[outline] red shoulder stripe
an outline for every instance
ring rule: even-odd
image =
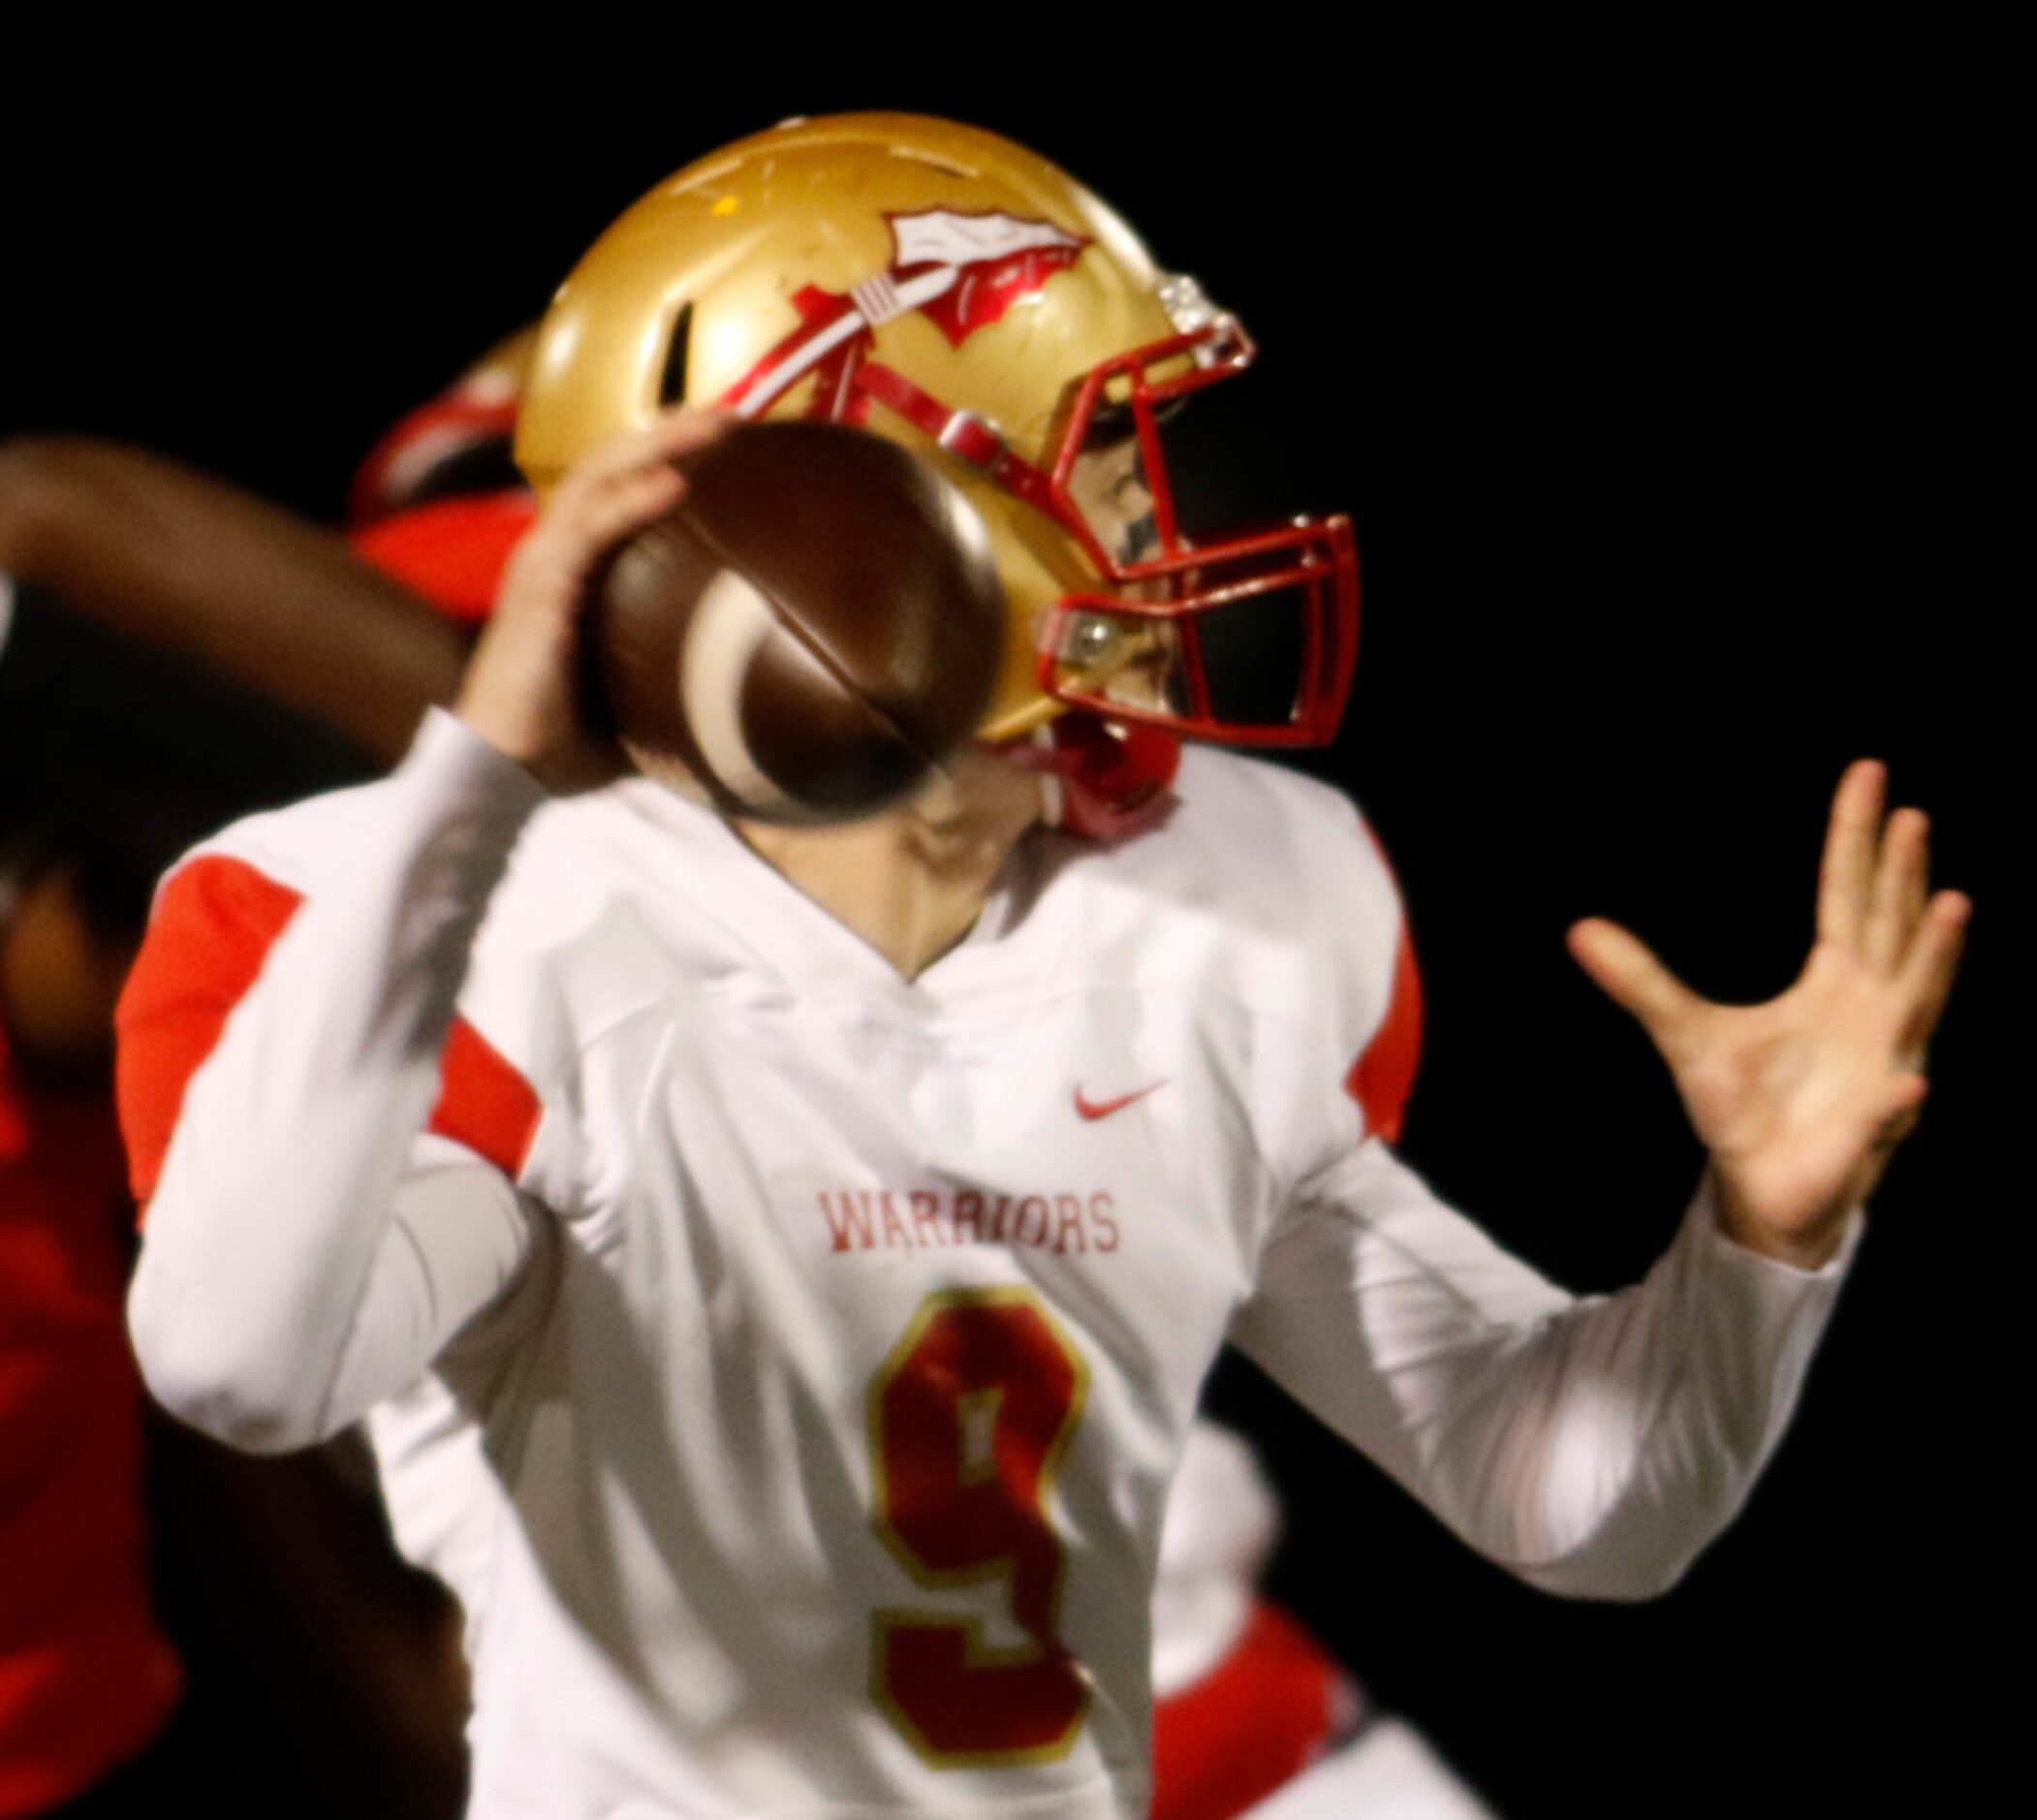
[[[1395,880],[1395,898],[1403,904],[1390,1004],[1366,1048],[1350,1069],[1343,1085],[1363,1111],[1367,1133],[1397,1144],[1420,1062],[1424,1020],[1422,986],[1404,905]],[[1370,824],[1361,821],[1362,828],[1391,879],[1392,863]]]
[[[268,952],[302,901],[301,894],[237,859],[207,854],[178,869],[165,888],[117,1010],[116,1095],[136,1199],[143,1204],[155,1188],[189,1082],[217,1043],[233,1008],[260,975]],[[455,1018],[442,1055],[442,1084],[429,1127],[462,1144],[515,1179],[528,1156],[542,1112],[532,1085],[463,1019]]]
[[[117,1007],[116,1098],[135,1198],[144,1204],[156,1186],[189,1081],[215,1046],[234,1006],[257,979],[268,952],[300,904],[302,895],[243,862],[220,856],[203,856],[178,869],[164,888]]]
[[[461,1144],[496,1167],[513,1181],[517,1180],[537,1133],[543,1109],[531,1084],[463,1018],[455,1017],[441,1056],[442,1089],[429,1122],[431,1130]]]
[[[1403,923],[1396,957],[1393,995],[1384,1020],[1347,1076],[1344,1086],[1363,1110],[1367,1132],[1397,1143],[1419,1065],[1423,1024],[1422,986],[1411,940]]]

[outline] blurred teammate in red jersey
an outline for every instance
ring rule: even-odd
[[[427,699],[457,675],[457,641],[327,535],[229,487],[137,452],[82,442],[24,442],[0,449],[0,1816],[156,1813],[210,1785],[176,1710],[184,1676],[150,1604],[139,1382],[121,1313],[133,1249],[133,1212],[110,1093],[113,1004],[140,937],[156,875],[190,839],[250,806],[366,775],[388,752],[387,713],[335,676]],[[257,1581],[282,1527],[333,1537],[298,1475],[267,1477],[253,1499],[238,1496],[246,1466],[183,1449],[173,1482],[180,1522],[236,1547],[235,1576]],[[296,1650],[269,1620],[270,1673],[290,1679]],[[237,1587],[217,1587],[221,1622],[247,1606]]]
[[[122,1771],[137,1780],[181,1692],[181,1669],[150,1608],[141,1505],[140,1390],[122,1314],[132,1241],[123,1155],[109,1095],[97,1076],[107,1059],[112,999],[131,955],[134,932],[104,928],[73,864],[49,863],[0,871],[0,1817],[42,1814]],[[7,583],[0,579],[0,623],[8,616]]]

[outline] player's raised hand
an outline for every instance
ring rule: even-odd
[[[686,486],[676,463],[716,440],[734,420],[725,414],[681,407],[598,447],[563,479],[506,567],[494,612],[469,665],[454,709],[478,734],[556,789],[582,788],[615,774],[620,760],[586,728],[581,709],[580,628],[592,590],[615,548],[677,504]]]
[[[1927,893],[1928,822],[1920,810],[1902,809],[1884,819],[1885,769],[1863,760],[1847,769],[1833,800],[1819,890],[1816,943],[1797,983],[1765,1005],[1716,1005],[1688,990],[1632,933],[1600,919],[1579,923],[1568,934],[1572,955],[1598,985],[1641,1021],[1670,1066],[1693,1125],[1712,1156],[1723,1223],[1739,1242],[1809,1268],[1822,1263],[1836,1248],[1847,1213],[1867,1196],[1924,1102],[1926,1048],[1947,1001],[1970,913],[1970,901],[1956,892]]]

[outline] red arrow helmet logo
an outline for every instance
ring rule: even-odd
[[[819,383],[809,416],[860,424],[870,410],[872,392],[856,382],[879,326],[908,312],[921,312],[957,348],[980,329],[997,322],[1021,298],[1038,294],[1053,275],[1070,267],[1092,241],[1045,222],[995,211],[972,213],[940,208],[886,215],[894,252],[890,266],[839,295],[809,284],[791,298],[803,321],[719,401],[748,419],[760,416],[799,380],[818,369]]]

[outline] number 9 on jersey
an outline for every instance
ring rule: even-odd
[[[1073,1747],[1088,1709],[1089,1679],[1057,1634],[1066,1551],[1045,1513],[1058,1461],[1084,1409],[1087,1366],[1031,1289],[1014,1288],[938,1292],[927,1297],[868,1388],[868,1412],[877,1535],[918,1585],[933,1593],[1001,1580],[1020,1642],[1000,1647],[987,1643],[981,1616],[917,1608],[873,1613],[872,1689],[880,1708],[922,1757],[939,1767],[996,1767],[1054,1760]]]

